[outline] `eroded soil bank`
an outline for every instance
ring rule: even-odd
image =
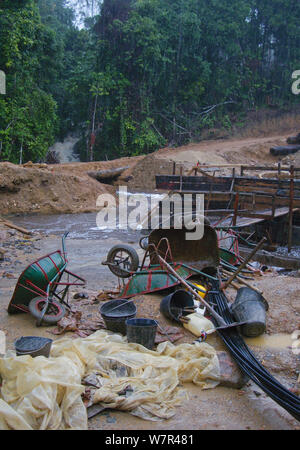
[[[299,429],[299,424],[291,416],[270,399],[254,383],[250,382],[240,390],[221,387],[204,391],[192,385],[185,386],[190,396],[178,409],[176,416],[168,421],[156,422],[147,422],[123,412],[106,411],[89,421],[89,429],[110,429],[114,430],[133,429],[157,430],[236,429]],[[45,224],[38,215],[25,218],[15,217],[14,222],[37,230],[32,237],[26,238],[23,234],[0,225],[0,235],[4,258],[0,263],[0,329],[6,332],[7,340],[7,347],[12,350],[15,339],[23,335],[38,335],[56,339],[60,337],[52,334],[53,327],[44,326],[37,329],[33,317],[28,314],[8,315],[6,310],[18,277],[24,268],[38,258],[61,247],[60,235],[63,230],[70,229],[70,216],[53,216],[48,229],[51,234],[42,231]],[[248,340],[248,344],[267,369],[286,386],[299,394],[299,385],[297,381],[299,374],[299,357],[294,354],[287,337],[294,331],[300,328],[300,310],[299,301],[300,289],[299,278],[295,277],[280,276],[273,271],[255,279],[253,284],[263,291],[270,306],[267,324],[267,334],[276,339],[268,343]],[[94,216],[87,214],[82,214],[77,217],[66,243],[70,270],[87,279],[87,287],[84,291],[90,298],[73,300],[73,294],[80,291],[73,287],[70,292],[70,302],[82,311],[86,320],[98,318],[101,303],[92,301],[99,292],[104,289],[117,289],[117,279],[106,266],[101,265],[111,247],[122,242],[134,246],[138,251],[141,259],[143,252],[137,245],[138,235],[117,232],[107,233],[95,229]],[[159,305],[164,294],[158,294],[137,297],[138,317],[151,317],[157,319],[162,326],[173,325],[159,314]],[[224,349],[222,342],[217,335],[213,335],[206,341],[219,350]],[[176,342],[193,342],[194,338],[187,330],[182,329],[183,338]],[[228,290],[228,298],[233,299],[236,292]],[[77,337],[69,331],[67,335]]]
[[[6,162],[0,163],[0,214],[39,213],[52,214],[93,212],[99,210],[96,203],[98,196],[105,193],[114,194],[119,186],[127,186],[129,191],[153,192],[155,188],[155,174],[172,174],[173,162],[177,163],[177,174],[181,165],[185,173],[191,169],[198,161],[202,164],[243,164],[276,165],[280,159],[270,154],[270,147],[284,144],[288,135],[278,136],[237,139],[229,139],[205,141],[177,148],[163,148],[149,155],[88,163],[74,162],[52,165],[27,163],[23,165],[16,165]],[[283,163],[293,162],[297,164],[299,155],[282,158]]]

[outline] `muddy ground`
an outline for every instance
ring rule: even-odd
[[[56,327],[36,327],[33,317],[28,314],[8,315],[7,308],[19,275],[25,267],[36,259],[61,247],[60,236],[65,230],[76,230],[79,221],[87,231],[79,234],[72,231],[67,241],[69,269],[88,280],[84,292],[89,298],[73,300],[74,294],[83,290],[71,288],[69,299],[72,306],[82,312],[82,323],[100,319],[99,312],[100,302],[94,299],[100,291],[117,289],[117,279],[102,262],[112,246],[124,242],[137,248],[138,237],[133,233],[99,233],[96,227],[95,216],[85,213],[98,211],[96,200],[99,194],[114,194],[119,185],[126,185],[129,192],[139,191],[152,192],[155,188],[155,174],[170,174],[175,160],[178,170],[181,165],[186,174],[198,161],[203,164],[267,164],[276,166],[279,159],[270,155],[269,150],[271,146],[285,144],[288,134],[295,134],[287,127],[284,134],[259,137],[246,137],[242,139],[221,139],[193,144],[175,149],[166,148],[152,154],[138,157],[91,163],[71,163],[52,165],[26,164],[20,167],[9,163],[0,163],[0,215],[12,214],[12,220],[22,226],[35,230],[34,235],[29,237],[3,226],[0,221],[0,329],[6,332],[7,348],[14,349],[14,340],[23,335],[38,335],[57,339],[61,336],[52,334]],[[134,429],[156,430],[237,429],[299,429],[299,423],[269,398],[254,383],[250,382],[240,390],[221,387],[204,391],[193,385],[186,386],[190,398],[178,408],[176,416],[165,422],[147,422],[122,412],[110,411],[104,412],[88,422],[90,429],[109,429],[113,430]],[[267,318],[267,332],[262,338],[246,340],[248,344],[267,369],[287,387],[300,394],[298,379],[300,370],[299,357],[293,353],[291,334],[300,328],[300,309],[299,302],[300,290],[299,273],[292,276],[279,275],[275,270],[253,280],[253,285],[262,290],[270,306]],[[138,317],[151,317],[157,319],[161,326],[173,325],[160,315],[159,306],[163,293],[137,297]],[[90,172],[113,170],[121,168],[126,168],[120,176],[105,183],[101,183],[90,176]],[[207,341],[218,350],[224,350],[223,343],[217,335],[211,335]],[[194,336],[181,327],[183,337],[176,343],[193,342]],[[299,166],[299,154],[281,159],[283,163],[293,162]],[[236,291],[228,290],[227,294],[230,300],[234,299]],[[76,338],[75,332],[67,332],[68,336]],[[23,218],[24,212],[34,219]],[[138,249],[141,259],[143,251]],[[35,221],[39,223],[39,228],[34,225]]]
[[[190,396],[178,409],[175,417],[167,421],[157,422],[144,421],[124,412],[106,411],[89,421],[89,429],[131,430],[136,429],[154,430],[239,429],[299,429],[299,424],[286,412],[270,399],[252,382],[248,382],[246,386],[239,390],[222,387],[204,391],[193,385],[185,386]],[[267,324],[267,335],[261,340],[247,340],[248,344],[270,372],[286,386],[299,393],[297,381],[299,374],[299,357],[292,353],[290,334],[300,328],[300,314],[299,299],[300,289],[299,278],[295,277],[280,276],[273,271],[255,279],[253,284],[263,291],[270,306]],[[36,233],[27,239],[23,234],[0,225],[1,244],[4,254],[4,259],[0,264],[0,329],[6,332],[7,340],[7,348],[13,349],[15,340],[22,335],[38,335],[58,339],[59,337],[51,333],[56,327],[36,327],[33,317],[28,314],[9,315],[6,310],[19,275],[25,267],[39,257],[60,248],[60,238],[56,235],[48,235]],[[102,289],[116,289],[117,279],[106,266],[101,265],[109,249],[114,245],[121,242],[133,245],[138,250],[137,240],[125,233],[117,237],[109,235],[95,239],[69,238],[67,242],[69,269],[87,279],[87,287],[83,290],[89,295],[89,299],[73,300],[73,294],[83,291],[73,288],[70,292],[70,302],[83,312],[83,318],[88,320],[99,318],[98,310],[102,303],[94,303],[93,299]],[[163,295],[157,294],[138,297],[136,303],[138,310],[138,317],[152,317],[157,319],[162,326],[173,325],[159,314],[159,305]],[[224,349],[223,344],[217,335],[211,335],[207,341],[218,350]],[[191,342],[195,339],[187,330],[181,329],[184,337],[176,342]],[[233,300],[235,292],[228,290],[228,296]],[[76,338],[73,332],[66,333]],[[144,253],[139,249],[140,256]]]

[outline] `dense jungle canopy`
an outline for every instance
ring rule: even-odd
[[[269,106],[288,106],[299,102],[299,97],[291,93],[292,73],[300,67],[300,0],[102,0],[0,0],[0,69],[6,74],[6,94],[0,94],[0,160],[18,161],[44,161],[49,147],[57,140],[61,140],[70,133],[76,133],[80,138],[78,146],[82,160],[96,160],[149,153],[164,145],[177,145],[199,139],[204,129],[217,126],[230,129],[233,120],[242,122],[247,110]]]

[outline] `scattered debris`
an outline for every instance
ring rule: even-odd
[[[0,429],[87,429],[87,408],[96,403],[103,408],[123,410],[146,420],[159,420],[171,418],[176,412],[176,406],[182,402],[185,392],[181,387],[182,383],[192,382],[203,389],[214,388],[219,384],[220,369],[216,351],[207,344],[196,345],[186,344],[175,346],[169,343],[160,343],[156,352],[126,342],[126,338],[118,337],[99,330],[87,339],[61,339],[53,342],[50,358],[32,358],[12,355],[0,360],[0,368],[3,379],[2,394],[0,401]],[[39,416],[36,415],[36,401],[39,401]],[[97,379],[89,377],[94,372]],[[94,387],[90,384],[97,385],[100,380],[100,387]],[[22,390],[18,388],[21,379]],[[59,402],[57,395],[60,391]]]
[[[0,275],[4,278],[16,279],[17,277],[16,275],[10,272],[3,271],[5,272],[0,273]]]
[[[3,261],[4,259],[4,257],[6,253],[6,249],[5,249],[1,247],[0,248],[0,261]]]
[[[73,295],[73,299],[80,299],[78,300],[84,299],[88,299],[89,297],[89,295],[88,294],[84,292],[79,292],[81,293],[76,293]]]
[[[58,335],[68,332],[74,332],[74,334],[80,337],[86,337],[92,334],[101,328],[106,328],[104,321],[100,317],[100,316],[93,319],[83,318],[83,312],[73,307],[72,309],[68,311],[66,316],[61,319],[57,324],[57,328],[48,332],[53,334]]]
[[[65,317],[64,317],[58,321],[56,329],[49,331],[53,334],[62,334],[69,331],[77,332],[81,319],[82,315],[82,311],[68,311]]]
[[[9,221],[5,220],[0,218],[0,221],[7,227],[12,228],[26,235],[33,235],[33,232],[26,229],[18,226]]]
[[[101,290],[97,295],[97,296],[92,299],[92,302],[97,304],[98,303],[104,301],[110,300],[116,298],[119,294],[119,290]]]
[[[159,343],[168,341],[175,342],[181,339],[185,336],[184,335],[180,328],[175,327],[171,326],[167,326],[162,329],[158,327],[155,339],[155,344],[159,344]]]
[[[220,366],[220,385],[227,387],[236,389],[240,389],[245,386],[248,381],[249,381],[249,377],[244,374],[240,369],[236,362],[231,356],[228,352],[221,351],[223,352],[217,352],[218,357]]]
[[[255,287],[256,276],[262,277],[270,269],[249,264],[253,255],[264,242],[260,242],[245,260],[240,255],[237,243],[238,239],[232,238],[229,248],[219,248],[220,237],[212,227],[206,224],[206,231],[212,229],[211,236],[217,237],[213,241],[208,238],[209,244],[204,250],[210,259],[201,253],[197,262],[193,256],[190,261],[182,261],[178,253],[183,249],[187,254],[189,246],[183,246],[179,234],[173,233],[172,244],[163,234],[155,241],[148,240],[142,265],[137,261],[136,271],[128,270],[128,259],[121,260],[122,266],[118,267],[129,279],[123,290],[101,290],[95,297],[83,291],[73,294],[74,302],[63,317],[57,322],[57,328],[49,332],[58,335],[72,331],[72,339],[65,338],[62,345],[59,340],[55,343],[53,357],[65,357],[65,351],[72,360],[75,353],[76,365],[81,371],[81,385],[80,398],[77,405],[86,407],[88,419],[108,409],[119,409],[149,420],[159,420],[171,417],[174,413],[173,408],[180,400],[179,384],[174,387],[167,375],[171,376],[170,367],[177,371],[179,382],[193,381],[203,387],[214,387],[218,384],[239,389],[245,385],[250,378],[259,384],[266,393],[299,420],[299,403],[293,394],[297,394],[295,387],[289,390],[290,396],[285,388],[272,378],[272,386],[270,383],[271,377],[250,352],[235,328],[245,322],[233,322],[228,302],[224,294],[219,288],[230,291],[230,287],[240,290],[243,285],[260,295],[260,290]],[[188,292],[192,303],[187,307],[176,306],[181,310],[177,317],[183,326],[158,326],[155,337],[155,344],[158,344],[157,350],[136,348],[133,343],[129,348],[125,337],[98,330],[107,326],[97,313],[88,314],[84,308],[112,299],[118,301],[117,296],[133,297],[140,293],[171,289],[176,285],[182,285]],[[192,319],[197,316],[211,324],[208,328],[202,323],[194,334],[200,337],[193,345],[184,343],[174,347],[169,342],[175,342],[188,335]],[[215,331],[219,333],[234,356],[233,358],[226,352],[217,352],[205,343],[205,335]],[[10,418],[9,428],[19,427],[13,410],[16,405],[4,405],[0,399],[0,425],[3,412]],[[146,391],[149,396],[150,382],[147,377],[141,381],[140,376],[146,368],[152,375],[152,386],[154,375],[157,382],[151,399],[144,404],[141,399]],[[213,373],[209,375],[210,382],[201,378],[202,356],[208,351]],[[195,298],[207,309],[202,313],[198,313]],[[0,261],[4,261],[7,250],[6,246],[0,249]],[[25,240],[15,240],[17,246],[23,247],[27,245]],[[110,269],[121,261],[116,259],[107,264]],[[144,271],[146,284],[136,276]],[[164,357],[160,361],[164,368],[163,372],[157,364],[159,357]],[[209,313],[213,323],[202,315]],[[2,272],[2,276],[14,276],[9,272]],[[45,302],[39,308],[40,314],[46,306]],[[199,271],[195,266],[198,262],[203,265]],[[63,266],[58,269],[61,276],[65,270]],[[192,365],[192,370],[186,371],[187,365]],[[138,281],[133,290],[132,280]],[[155,286],[151,284],[158,273]],[[64,248],[62,261],[66,263]],[[146,255],[149,259],[149,265],[145,264]],[[41,265],[41,259],[32,264]],[[167,385],[167,392],[173,392],[170,396],[164,391]],[[190,281],[191,275],[199,279]],[[147,320],[158,323],[156,319],[152,318]],[[95,362],[95,367],[90,366],[90,361]],[[259,392],[253,391],[256,396],[261,396]],[[68,282],[65,289],[67,294],[69,286]],[[207,262],[213,259],[213,265]],[[64,302],[64,293],[60,301]],[[220,306],[222,298],[225,303]],[[109,304],[104,302],[102,308]],[[132,301],[123,300],[126,304]],[[22,418],[22,426],[26,424]],[[205,248],[205,234],[203,244]],[[137,320],[146,320],[138,317]],[[38,426],[35,422],[33,428]]]

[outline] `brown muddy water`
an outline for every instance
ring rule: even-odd
[[[245,341],[247,345],[263,348],[268,348],[273,349],[271,348],[280,349],[287,349],[292,348],[293,342],[292,336],[293,335],[289,334],[277,333],[279,334],[269,335],[265,334],[261,336],[253,338],[245,338]]]

